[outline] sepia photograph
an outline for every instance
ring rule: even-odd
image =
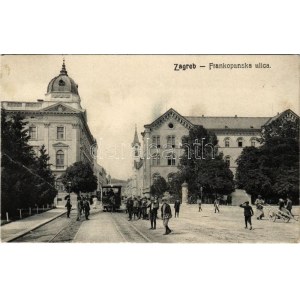
[[[299,55],[64,55],[4,55],[0,56],[1,114],[1,243],[197,243],[299,243],[300,234],[299,179]]]

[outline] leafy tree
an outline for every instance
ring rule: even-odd
[[[48,154],[47,155],[45,147],[43,144],[42,146],[39,150],[40,154],[37,159],[36,168],[36,174],[40,177],[36,177],[36,191],[38,196],[37,199],[37,204],[39,205],[43,205],[50,204],[54,201],[53,200],[57,193],[57,191],[55,187],[55,177],[51,171],[49,162],[50,158]]]
[[[169,174],[169,190],[170,194],[175,196],[179,198],[181,198],[182,190],[181,186],[183,182],[181,176],[180,172],[176,172],[178,173],[173,173]]]
[[[166,181],[163,177],[159,176],[154,180],[153,184],[150,189],[150,191],[151,195],[155,196],[162,197],[165,191],[166,192],[168,189],[168,185]]]
[[[226,163],[224,162],[222,154],[218,154],[217,146],[218,142],[215,134],[209,132],[202,126],[195,126],[189,131],[189,135],[183,138],[183,143],[184,153],[180,159],[179,172],[178,176],[182,179],[178,181],[181,182],[187,181],[190,194],[195,195],[199,194],[202,186],[204,194],[216,196],[218,194],[230,194],[234,189],[233,175]]]
[[[68,182],[71,182],[71,186],[70,189],[71,191],[77,193],[75,194],[80,194],[80,192],[85,192],[83,193],[91,192],[95,191],[97,188],[97,178],[93,173],[93,171],[89,163],[85,163],[80,161],[81,162],[76,162],[72,165],[68,167],[65,173],[62,177],[62,181],[65,186],[68,186]]]
[[[260,194],[264,197],[269,198],[276,198],[283,197],[289,194],[296,204],[299,198],[299,141],[298,137],[299,129],[294,126],[291,122],[283,122],[277,129],[276,124],[269,125],[267,130],[264,130],[263,137],[263,143],[259,148],[249,147],[244,148],[240,156],[237,161],[238,165],[237,172],[237,185],[253,196]]]

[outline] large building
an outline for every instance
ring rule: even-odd
[[[64,203],[63,199],[66,194],[66,190],[61,181],[60,177],[65,172],[67,167],[74,163],[79,161],[88,162],[94,170],[97,170],[97,175],[98,179],[104,182],[103,176],[107,175],[101,166],[96,166],[96,157],[97,143],[90,130],[88,125],[87,114],[86,110],[81,107],[81,99],[78,90],[78,86],[73,79],[69,76],[64,61],[59,74],[50,81],[47,87],[47,92],[45,96],[45,100],[39,99],[35,102],[27,102],[3,101],[1,104],[8,114],[19,113],[24,116],[28,124],[30,138],[29,142],[38,155],[39,148],[44,144],[50,157],[51,168],[56,177],[56,185],[58,192],[57,200],[59,205]]]
[[[224,158],[234,175],[237,167],[236,161],[241,153],[243,148],[249,146],[259,146],[258,140],[261,136],[262,131],[265,125],[279,120],[288,119],[294,120],[299,117],[291,110],[287,110],[273,117],[222,117],[194,116],[183,116],[171,108],[166,112],[151,123],[144,126],[142,149],[142,156],[138,159],[135,157],[133,166],[134,170],[133,176],[128,184],[137,196],[149,195],[151,186],[156,177],[161,176],[168,181],[173,173],[178,171],[179,158],[182,154],[184,150],[182,142],[182,137],[188,135],[190,129],[196,125],[201,125],[208,130],[216,134],[218,141],[218,151],[223,153]],[[134,141],[132,144],[133,149],[138,149],[139,143],[138,136],[135,135]]]

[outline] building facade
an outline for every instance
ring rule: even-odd
[[[19,113],[24,116],[28,126],[30,139],[29,143],[38,154],[40,146],[44,145],[50,158],[51,169],[56,177],[56,187],[58,191],[57,204],[64,205],[64,197],[66,194],[66,189],[63,185],[60,178],[71,164],[79,161],[88,162],[94,170],[96,162],[97,143],[90,130],[88,125],[87,114],[86,110],[81,107],[81,99],[78,90],[78,86],[73,79],[69,76],[64,61],[59,76],[55,77],[49,82],[45,99],[39,99],[35,102],[27,102],[3,101],[1,104],[8,114]]]
[[[165,177],[167,183],[171,178],[172,174],[177,172],[180,161],[180,157],[183,153],[184,147],[182,139],[189,134],[189,130],[196,125],[201,125],[209,131],[216,134],[218,141],[218,153],[222,152],[224,159],[235,176],[237,165],[236,161],[245,146],[258,146],[262,131],[265,125],[281,118],[299,118],[293,111],[287,110],[274,117],[208,117],[203,115],[198,117],[192,116],[183,116],[171,108],[165,113],[150,124],[144,125],[144,130],[142,133],[142,154],[137,165],[137,159],[134,160],[135,175],[136,179],[129,183],[134,186],[139,186],[142,195],[146,196],[150,196],[150,188],[154,180],[159,176]]]

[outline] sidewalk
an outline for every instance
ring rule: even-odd
[[[66,213],[66,208],[56,208],[47,211],[43,213],[35,215],[16,221],[1,226],[1,242],[9,242],[14,240],[43,225],[57,218]]]

